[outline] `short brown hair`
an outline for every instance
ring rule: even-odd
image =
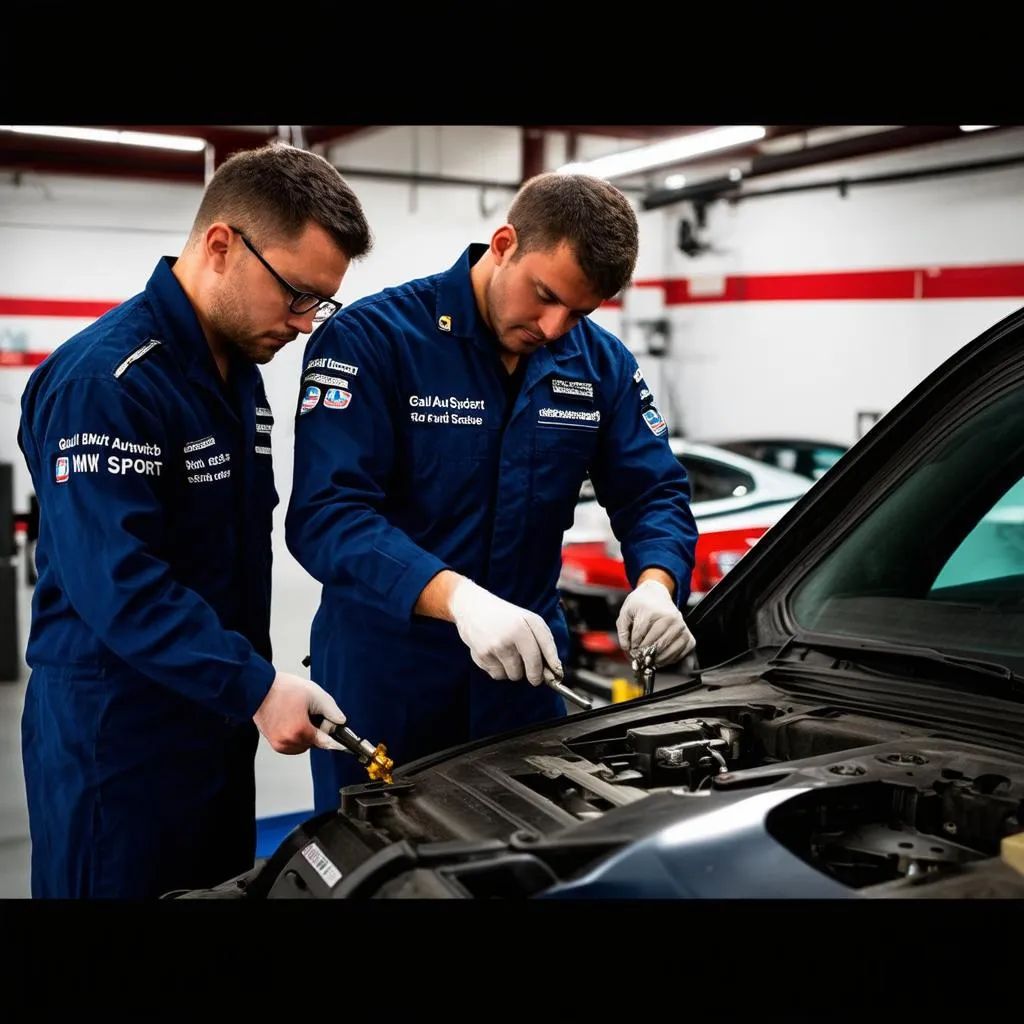
[[[190,242],[218,219],[240,226],[260,245],[297,238],[311,221],[323,228],[351,261],[365,255],[373,248],[372,235],[360,201],[336,168],[321,155],[274,140],[260,148],[235,152],[218,167],[206,187],[192,227]]]
[[[583,272],[603,299],[611,298],[630,283],[638,255],[638,222],[634,209],[624,194],[605,180],[588,175],[548,172],[533,177],[522,185],[508,211],[508,221],[516,230],[519,255],[531,251],[550,251],[564,241],[568,242]]]

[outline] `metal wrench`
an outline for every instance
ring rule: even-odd
[[[543,679],[544,683],[568,700],[584,710],[590,710],[593,706],[590,700],[576,693],[561,682],[561,675],[556,675],[553,670],[545,666],[543,672]]]

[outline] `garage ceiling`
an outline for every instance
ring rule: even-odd
[[[201,152],[184,152],[50,138],[0,131],[0,171],[87,175],[115,178],[203,184],[207,157]],[[753,172],[763,174],[889,152],[967,136],[956,126],[879,126],[766,125],[766,137],[758,143],[729,150],[729,159],[745,160]],[[571,160],[582,136],[602,136],[620,139],[628,148],[717,126],[647,125],[522,125],[523,151],[522,180],[543,169],[543,143],[546,136],[558,132],[566,141],[566,150]],[[91,127],[200,136],[211,145],[215,165],[238,149],[251,148],[283,135],[282,126],[106,125]],[[390,126],[366,125],[286,125],[290,138],[308,146],[323,146],[366,135]],[[722,163],[722,153],[687,161],[686,170]],[[666,173],[673,168],[664,167],[658,173]],[[1018,126],[999,126],[998,130]]]

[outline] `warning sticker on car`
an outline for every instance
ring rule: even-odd
[[[302,849],[301,853],[317,872],[328,887],[333,887],[341,879],[342,874],[315,842],[311,842]]]

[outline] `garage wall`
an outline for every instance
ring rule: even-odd
[[[748,180],[750,190],[850,178],[853,183],[844,199],[836,188],[714,204],[707,209],[707,228],[698,234],[713,249],[690,259],[676,245],[679,220],[695,220],[691,204],[663,208],[665,277],[637,275],[651,287],[647,305],[660,305],[670,325],[670,353],[665,366],[673,384],[672,427],[695,437],[710,438],[751,434],[792,434],[854,441],[858,412],[883,412],[958,347],[1024,303],[1024,166],[894,184],[856,186],[857,177],[1024,154],[1024,131],[974,137],[850,164],[832,164],[800,173]],[[793,296],[751,301],[743,295]]]
[[[624,296],[624,305],[600,309],[594,318],[620,334],[635,351],[671,422],[694,436],[782,430],[852,440],[856,409],[883,410],[956,346],[1018,305],[1020,299],[707,302],[718,280],[887,269],[1024,264],[1023,170],[1016,168],[980,175],[851,190],[846,200],[829,191],[805,193],[710,207],[706,235],[718,251],[689,260],[675,248],[676,226],[688,207],[641,212],[641,248],[635,287]],[[201,194],[200,187],[0,173],[0,460],[15,463],[17,505],[25,508],[30,485],[15,443],[19,399],[33,359],[46,353],[105,309],[142,289],[159,256],[180,252]],[[344,300],[450,265],[469,241],[485,240],[503,220],[513,189],[399,183],[366,176],[366,172],[387,170],[515,182],[522,168],[518,129],[463,126],[399,126],[336,147],[329,155],[350,174],[376,235],[375,252],[352,268],[339,293]],[[304,339],[297,340],[264,369],[270,400],[278,414],[272,438],[281,497],[275,529],[275,590],[272,631],[278,665],[299,671],[319,590],[283,547],[283,518],[290,488],[293,409]],[[263,746],[259,758],[259,812],[263,817],[311,807],[307,758],[281,758]],[[1024,152],[1024,138],[991,138],[932,157],[959,161],[995,150]],[[643,354],[651,323],[664,316],[670,324],[666,359]],[[868,173],[868,168],[917,166],[921,152],[857,164],[849,174]],[[584,140],[576,158],[585,159],[620,147],[618,139]],[[549,167],[565,160],[554,141],[546,152]],[[845,169],[833,164],[816,172],[825,179]]]
[[[21,394],[34,363],[109,307],[141,290],[161,255],[177,255],[184,243],[203,189],[194,186],[41,175],[0,174],[0,460],[14,464],[16,511],[26,510],[32,486],[16,443]],[[376,237],[375,253],[352,266],[339,294],[343,301],[452,264],[470,241],[486,241],[503,219],[514,189],[402,184],[353,175],[349,181],[362,200]],[[263,369],[269,399],[277,414],[272,438],[276,478],[282,499],[275,521],[275,570],[272,633],[276,663],[282,668],[303,673],[300,662],[307,652],[308,628],[319,598],[319,586],[297,565],[283,544],[283,520],[291,483],[294,405],[305,338],[300,337]],[[366,169],[424,172],[514,182],[522,169],[518,129],[395,127],[375,134],[329,155],[339,164]],[[258,813],[264,816],[300,811],[312,805],[307,757],[282,758],[262,743],[258,760]],[[599,146],[583,151],[596,156],[616,140],[599,140]],[[618,311],[610,310],[608,325],[614,329]],[[29,625],[21,623],[22,643]]]
[[[201,196],[201,187],[36,174],[17,176],[0,171],[0,461],[15,461],[18,505],[24,504],[31,487],[15,443],[21,393],[34,363],[106,309],[142,289],[159,257],[180,252]],[[521,169],[521,143],[519,129],[464,126],[395,126],[331,150],[328,155],[340,166],[354,169],[349,181],[363,202],[376,239],[373,255],[352,265],[339,294],[348,300],[409,278],[435,272],[453,264],[469,241],[485,241],[503,220]],[[280,409],[292,404],[301,354],[301,342],[284,350],[265,370],[271,401],[278,393]],[[364,176],[369,171],[430,174],[507,183],[505,188],[395,183]],[[614,139],[598,139],[581,144],[581,157],[598,156],[622,143]],[[595,318],[615,330],[619,323],[617,309],[598,311]],[[660,230],[661,216],[650,219],[652,241]],[[278,459],[284,457],[286,438],[275,438]],[[552,160],[562,162],[557,145],[551,146]]]

